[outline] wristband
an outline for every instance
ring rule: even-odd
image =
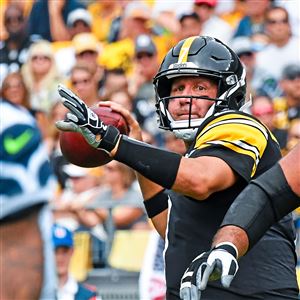
[[[118,141],[120,134],[119,130],[116,127],[109,125],[99,144],[97,148],[103,149],[109,152],[111,152],[115,147]]]
[[[148,216],[150,218],[152,218],[168,208],[168,201],[169,197],[168,194],[165,193],[165,190],[162,190],[152,197],[150,199],[146,200],[143,202]]]
[[[138,172],[145,177],[158,184],[170,190],[176,179],[177,174],[179,167],[180,162],[182,157],[179,154],[157,148],[147,144],[130,138],[126,136],[122,135],[120,141],[117,152],[114,157],[114,159],[125,164]]]
[[[238,251],[236,247],[233,243],[229,242],[222,242],[218,244],[214,246],[214,248],[212,250],[218,249],[216,250],[224,250],[226,251],[236,258],[238,257]]]

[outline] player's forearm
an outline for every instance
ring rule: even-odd
[[[225,226],[220,229],[215,236],[213,242],[212,247],[213,247],[223,242],[229,242],[233,243],[236,247],[238,251],[238,258],[244,255],[247,251],[249,244],[249,242],[247,234],[243,229],[236,226],[232,226],[228,225],[230,226]]]
[[[111,153],[114,159],[123,163],[130,167],[149,180],[157,184],[158,185],[168,189],[172,188],[176,178],[182,156],[178,154],[154,147],[145,143],[123,136],[122,136],[115,148]]]
[[[256,243],[274,223],[278,221],[287,214],[300,205],[300,198],[292,191],[279,164],[275,164],[272,168],[250,183],[239,195],[229,209],[224,218],[222,225],[223,226],[233,225],[244,229],[247,234],[249,241],[249,248],[256,244]]]

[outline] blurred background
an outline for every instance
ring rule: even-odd
[[[144,140],[151,144],[184,154],[183,142],[167,132],[158,129],[155,108],[155,96],[152,80],[168,50],[180,40],[193,35],[210,35],[224,41],[237,53],[247,70],[248,98],[254,102],[249,112],[266,124],[278,140],[284,156],[300,139],[300,2],[296,0],[196,0],[113,0],[1,0],[0,21],[0,71],[1,97],[26,109],[36,118],[57,180],[55,196],[50,202],[55,224],[53,234],[59,283],[62,290],[68,275],[81,284],[89,284],[88,289],[98,291],[98,299],[164,299],[165,285],[164,281],[163,242],[158,236],[147,219],[143,206],[141,194],[133,172],[123,164],[113,161],[104,166],[86,169],[70,164],[62,155],[59,144],[59,134],[54,125],[55,121],[65,118],[66,109],[61,103],[56,89],[59,82],[69,87],[90,106],[101,100],[116,101],[131,111],[135,116],[143,129]],[[300,210],[294,214],[298,237],[300,233]],[[300,269],[300,242],[297,238],[298,274]],[[58,299],[63,299],[63,291],[59,290]]]

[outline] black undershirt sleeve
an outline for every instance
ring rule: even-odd
[[[123,135],[121,138],[118,149],[114,157],[114,159],[125,164],[135,170],[139,173],[145,177],[158,184],[165,188],[170,189],[175,182],[181,159],[181,155],[172,152],[157,148],[142,142],[135,140]]]

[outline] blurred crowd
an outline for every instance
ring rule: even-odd
[[[155,107],[155,92],[151,80],[158,71],[163,55],[180,40],[195,35],[210,35],[228,44],[237,54],[247,69],[248,99],[253,102],[248,111],[266,124],[277,139],[284,156],[300,139],[300,3],[296,0],[174,0],[142,0],[138,1],[122,0],[107,1],[99,0],[1,0],[0,29],[0,69],[1,97],[28,109],[36,119],[48,149],[49,157],[58,180],[56,197],[51,203],[55,222],[73,233],[85,232],[89,235],[91,268],[100,268],[109,266],[108,258],[112,248],[116,231],[128,230],[135,231],[142,230],[153,231],[142,206],[142,197],[133,172],[123,164],[113,161],[102,167],[87,169],[67,163],[60,150],[59,134],[54,125],[55,121],[65,118],[66,108],[61,104],[57,90],[58,83],[65,84],[90,106],[106,100],[118,102],[133,113],[144,130],[144,141],[183,154],[184,148],[182,140],[177,140],[173,135],[158,128]],[[295,223],[299,230],[299,214],[295,213]],[[298,241],[298,251],[300,259],[300,245]]]

